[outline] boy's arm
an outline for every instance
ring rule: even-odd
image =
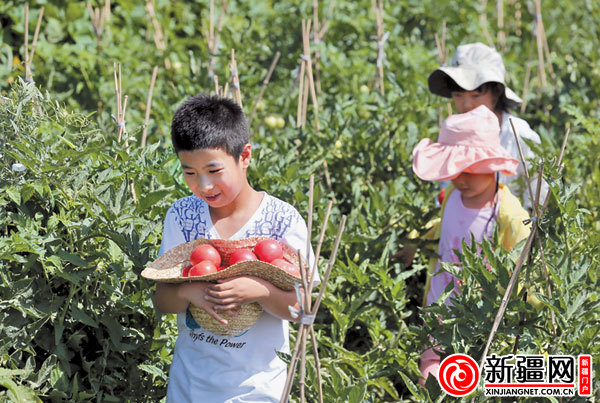
[[[179,284],[163,283],[157,283],[154,298],[155,307],[160,311],[164,313],[184,313],[190,304],[203,308],[208,313],[217,320],[225,325],[228,322],[217,314],[213,308],[213,304],[206,299],[207,289],[213,284],[201,282],[188,282]]]
[[[265,311],[281,319],[291,321],[298,321],[291,317],[288,307],[290,305],[298,309],[296,294],[294,290],[286,291],[280,289],[269,282],[260,278],[252,276],[243,276],[221,280],[215,285],[211,285],[206,291],[207,295],[206,299],[214,310],[218,312],[234,310],[244,304],[255,302],[259,303]]]

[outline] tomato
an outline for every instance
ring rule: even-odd
[[[268,115],[264,120],[265,124],[271,129],[280,129],[284,127],[285,127],[285,121],[282,116],[272,115]]]
[[[257,243],[253,250],[260,260],[267,262],[270,262],[276,259],[283,259],[283,249],[281,245],[278,241],[271,239],[266,239]]]
[[[238,249],[231,254],[229,258],[229,264],[230,266],[239,262],[243,261],[247,261],[258,260],[257,256],[250,250],[248,249]]]
[[[217,267],[211,260],[205,260],[193,266],[189,271],[189,277],[193,277],[200,276],[217,272]]]
[[[182,271],[181,277],[187,277],[189,276],[189,272],[192,267],[192,265],[187,265]]]
[[[270,262],[272,264],[282,269],[287,272],[287,273],[299,278],[300,276],[299,268],[295,265],[283,259],[274,259],[274,260]]]
[[[445,196],[445,190],[443,187],[440,192],[437,198],[439,204],[442,204],[444,200]]]
[[[201,244],[194,249],[191,254],[190,258],[190,262],[192,266],[194,266],[203,261],[207,260],[213,262],[216,267],[221,266],[221,257],[219,253],[212,245],[208,244]]]
[[[228,266],[223,265],[219,267],[218,266],[217,271],[221,271],[227,268]]]

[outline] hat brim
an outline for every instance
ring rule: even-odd
[[[451,98],[451,91],[448,85],[448,77],[460,87],[467,91],[473,91],[483,84],[489,82],[496,82],[504,85],[505,91],[505,96],[507,99],[507,106],[513,108],[521,104],[522,100],[516,93],[506,86],[502,77],[498,77],[492,70],[481,68],[471,68],[467,66],[459,66],[455,67],[440,67],[430,74],[428,78],[428,87],[431,92],[442,97]]]
[[[199,245],[208,243],[215,247],[225,262],[229,260],[229,256],[236,250],[244,248],[252,249],[257,243],[268,237],[252,237],[234,241],[215,239],[206,239],[202,238],[179,245],[166,252],[146,267],[141,273],[142,277],[159,282],[178,283],[189,281],[214,281],[238,276],[249,275],[258,277],[268,281],[279,288],[288,291],[294,289],[294,283],[300,280],[279,267],[263,261],[242,261],[215,273],[192,277],[181,277],[182,269],[190,264],[189,258],[194,248]],[[298,256],[297,252],[283,242],[282,244],[285,260],[299,267]]]
[[[449,145],[434,142],[430,139],[422,139],[413,151],[413,171],[421,179],[431,181],[452,180],[464,172],[479,174],[501,172],[506,175],[511,176],[516,174],[519,161],[513,158],[502,147],[478,147],[459,145]]]

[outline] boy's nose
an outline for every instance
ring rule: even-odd
[[[201,191],[203,191],[203,192],[211,190],[213,187],[213,182],[205,178],[201,178],[199,181],[198,185]]]

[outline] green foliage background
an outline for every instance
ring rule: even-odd
[[[40,7],[46,7],[32,68],[35,84],[22,82],[24,2],[8,0],[0,4],[0,187],[0,400],[39,401],[157,401],[164,397],[176,331],[172,315],[158,316],[151,303],[153,285],[138,274],[157,255],[164,215],[172,202],[188,193],[169,143],[169,123],[174,110],[185,97],[214,88],[207,66],[208,1],[154,1],[156,14],[167,44],[163,52],[156,49],[143,1],[113,1],[111,17],[97,43],[85,3],[56,0],[30,2],[30,39]],[[402,0],[384,4],[384,20],[386,32],[385,95],[372,88],[377,55],[375,14],[369,1],[321,1],[320,18],[330,23],[323,41],[312,45],[320,51],[320,131],[315,131],[313,110],[309,107],[307,128],[295,129],[297,101],[296,70],[302,50],[300,19],[312,17],[312,2],[288,0],[275,2],[230,1],[216,58],[216,71],[222,84],[229,78],[229,49],[235,48],[245,109],[248,115],[276,50],[282,55],[251,128],[254,157],[249,176],[252,184],[290,202],[306,217],[309,174],[316,174],[316,222],[321,224],[329,198],[336,198],[323,255],[327,259],[341,214],[349,215],[342,245],[316,326],[326,401],[437,401],[446,398],[435,382],[416,387],[418,358],[431,333],[447,353],[461,352],[480,357],[516,256],[483,246],[491,272],[473,250],[464,250],[464,270],[459,273],[467,287],[451,309],[437,305],[420,311],[428,248],[420,247],[412,266],[405,269],[393,255],[406,243],[411,230],[420,231],[438,211],[434,204],[435,184],[421,182],[411,172],[411,150],[421,137],[437,137],[439,110],[447,101],[428,93],[426,77],[439,64],[435,43],[445,21],[450,54],[460,42],[487,41],[485,31],[497,39],[495,3]],[[600,310],[598,268],[600,185],[599,145],[600,111],[599,33],[600,5],[592,0],[573,3],[545,0],[543,14],[554,72],[544,90],[538,77],[532,3],[515,0],[505,2],[505,62],[510,86],[520,93],[529,68],[531,77],[524,116],[543,139],[537,152],[545,161],[553,196],[545,219],[539,222],[554,298],[545,298],[545,283],[538,248],[522,274],[522,290],[511,301],[491,351],[498,354],[599,354]],[[112,63],[122,63],[124,93],[129,96],[126,120],[132,146],[119,144],[110,114],[116,114]],[[146,147],[139,146],[152,67],[159,66]],[[566,126],[571,130],[562,178],[554,165]],[[308,400],[317,400],[313,357],[308,358]],[[283,129],[268,128],[263,119],[270,115],[282,116],[287,123]],[[527,289],[543,302],[539,310],[522,300]],[[13,163],[25,164],[25,172],[12,171]]]

